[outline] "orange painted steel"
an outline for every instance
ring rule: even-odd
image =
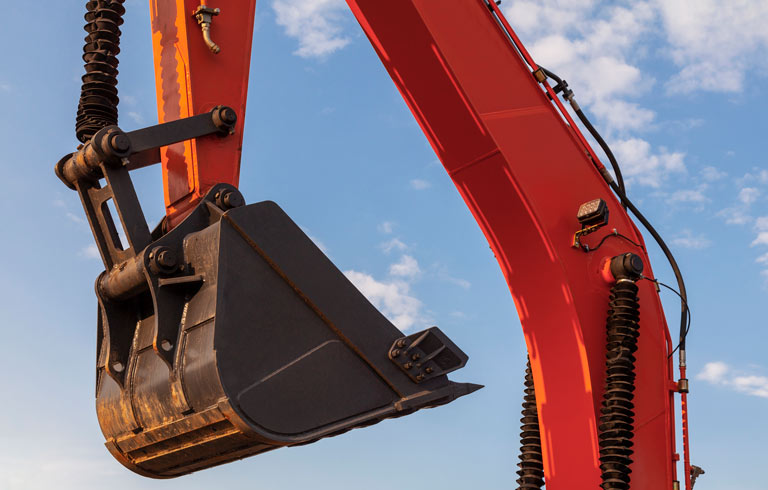
[[[481,0],[346,0],[432,146],[486,236],[507,281],[519,313],[533,369],[542,439],[547,490],[599,489],[600,475],[597,429],[605,379],[606,323],[610,285],[600,276],[605,259],[631,251],[643,257],[648,277],[653,277],[642,236],[596,169],[599,160],[565,111],[550,88],[540,86],[530,72],[537,66],[523,48],[519,54],[502,28],[518,41],[496,6]],[[222,14],[214,19],[212,35],[223,51],[217,56],[208,51],[192,13],[199,1],[179,0],[175,3],[152,0],[154,40],[160,122],[200,113],[220,103],[236,108],[240,121],[237,138],[199,142],[168,148],[162,155],[169,223],[173,227],[213,182],[237,183],[254,9],[254,0],[234,0],[209,7],[222,7]],[[669,489],[676,478],[674,427],[674,385],[669,334],[657,292],[650,281],[639,282],[641,311],[635,402],[635,441],[632,470],[632,489]],[[598,252],[586,253],[572,247],[573,234],[579,227],[575,214],[582,202],[603,198],[610,208],[610,226],[641,245],[636,246],[618,237],[609,238]],[[603,230],[583,239],[592,246],[611,231]],[[518,418],[514,409],[510,414],[510,424]]]
[[[651,275],[647,251],[618,238],[607,240],[599,252],[588,254],[571,246],[573,234],[579,227],[575,214],[582,203],[601,197],[607,201],[611,211],[610,227],[642,244],[642,237],[588,157],[591,152],[577,130],[568,123],[536,81],[527,65],[500,27],[487,4],[481,0],[348,0],[348,3],[490,243],[515,299],[531,358],[541,427],[547,489],[599,489],[600,479],[597,428],[603,391],[609,285],[600,278],[601,263],[607,258],[629,251],[642,256]],[[632,478],[633,489],[670,489],[675,477],[671,382],[673,378],[668,359],[667,328],[658,295],[651,283],[643,280],[640,285],[641,321],[637,368],[635,451]],[[593,246],[608,230],[585,239]]]
[[[159,122],[162,123],[203,113],[218,105],[226,105],[236,110],[239,119],[235,135],[222,139],[209,138],[181,143],[164,148],[161,153],[168,229],[174,227],[188,214],[211,187],[218,183],[238,184],[254,22],[255,0],[229,0],[213,7],[220,7],[221,13],[212,20],[211,36],[222,50],[217,54],[212,53],[205,43],[200,27],[192,12],[201,4],[199,0],[150,0],[155,71]]]

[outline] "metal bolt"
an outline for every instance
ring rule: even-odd
[[[400,356],[401,352],[401,351],[397,349],[393,349],[391,353],[392,357],[396,357]]]
[[[411,369],[413,366],[413,364],[409,362],[406,363],[402,366],[407,370]]]
[[[428,366],[425,370],[425,371],[427,374],[431,374],[433,372],[433,368],[429,367]]]
[[[416,353],[412,355],[412,360],[416,361],[417,360],[421,358],[420,354]]]
[[[224,194],[222,201],[227,207],[232,208],[243,206],[245,202],[242,196],[239,192],[231,191]]]
[[[175,266],[177,262],[176,255],[172,250],[162,250],[157,256],[156,260],[158,264],[166,268],[171,268]]]
[[[114,151],[122,154],[128,152],[131,146],[129,137],[123,133],[119,133],[112,136],[109,141],[111,147]]]
[[[220,110],[220,117],[222,121],[228,124],[234,124],[237,120],[237,115],[234,110],[228,107],[225,107]]]
[[[154,273],[170,273],[174,272],[178,265],[178,258],[175,252],[169,248],[160,246],[151,250],[148,256],[151,262],[150,267]]]
[[[420,374],[416,376],[417,381],[421,381],[425,378],[424,374]]]
[[[400,339],[402,340],[398,340],[396,346],[402,348],[406,346],[406,342],[405,339]]]

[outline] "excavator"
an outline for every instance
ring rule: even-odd
[[[365,298],[275,202],[247,203],[238,186],[256,0],[150,0],[159,125],[128,132],[119,129],[117,79],[124,0],[89,0],[86,4],[85,72],[76,121],[77,148],[54,165],[57,177],[78,194],[105,267],[94,284],[97,302],[96,412],[107,450],[128,469],[150,478],[172,478],[283,447],[296,446],[452,402],[482,386],[451,381],[447,375],[465,366],[469,357],[436,326],[406,336]],[[690,464],[685,343],[691,320],[682,274],[662,237],[628,197],[618,162],[578,104],[568,82],[533,61],[495,0],[346,0],[350,8],[489,243],[514,298],[529,354],[525,376],[518,489],[653,489],[690,490],[703,470]],[[148,226],[130,176],[132,169],[161,164],[167,214],[153,230]],[[660,283],[653,273],[645,241],[636,220],[658,244],[677,278],[677,289]],[[681,302],[681,335],[673,342],[660,301],[661,286],[676,292]],[[684,470],[679,478],[675,407],[680,394]],[[613,166],[608,171],[577,124],[578,118]],[[674,353],[678,354],[679,376],[675,376]]]

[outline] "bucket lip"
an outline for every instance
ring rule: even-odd
[[[105,442],[105,446],[115,459],[128,469],[142,476],[154,479],[170,479],[181,475],[166,475],[149,472],[143,469],[129,460],[120,450],[114,440],[110,439]]]

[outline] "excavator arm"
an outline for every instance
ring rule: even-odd
[[[444,375],[463,366],[468,358],[437,328],[404,337],[370,305],[272,202],[245,206],[237,189],[248,83],[255,0],[202,5],[199,0],[150,0],[159,126],[126,134],[104,122],[83,133],[85,146],[56,165],[60,178],[80,193],[106,266],[98,281],[100,340],[97,407],[109,450],[125,465],[146,476],[172,477],[278,447],[304,443],[419,409],[446,403],[478,387],[450,382]],[[688,388],[674,379],[672,358],[673,346],[655,283],[643,237],[626,211],[634,209],[579,130],[548,81],[550,73],[535,64],[493,0],[348,0],[349,6],[493,249],[514,298],[529,352],[519,488],[577,489],[670,489],[677,484],[673,395]],[[128,175],[131,168],[162,163],[167,217],[155,231],[146,230]],[[97,23],[121,0],[95,0],[88,3],[92,36],[120,24]],[[318,369],[352,380],[328,387],[325,393],[312,391],[301,378]],[[114,247],[115,222],[103,205],[113,198],[130,246]],[[275,342],[280,354],[268,355],[259,349],[264,342]],[[254,300],[278,305],[267,308],[254,306]],[[684,480],[690,489],[687,457]],[[299,407],[286,417],[285,406]],[[245,368],[259,375],[241,375]]]

